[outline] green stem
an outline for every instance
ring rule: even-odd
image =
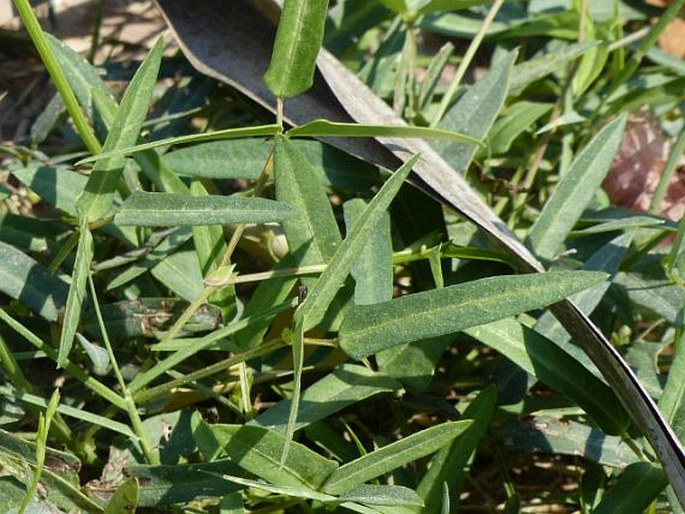
[[[158,452],[154,450],[143,425],[135,402],[129,390],[118,365],[101,313],[96,291],[90,270],[89,269],[88,280],[97,320],[100,328],[104,344],[108,353],[111,365],[115,376],[123,394],[127,411],[132,425],[133,430],[137,435],[141,448],[149,463],[153,465],[159,465],[160,463]]]
[[[73,120],[77,130],[83,142],[92,154],[98,154],[101,150],[101,146],[83,113],[62,69],[49,46],[48,42],[28,0],[14,0],[15,7],[35,46],[46,68],[63,100],[66,108]]]
[[[220,361],[204,368],[200,369],[158,386],[136,392],[133,398],[140,403],[145,403],[153,399],[168,393],[173,389],[226,370],[230,367],[252,359],[266,355],[274,351],[287,345],[281,338],[277,338],[264,343],[259,346]]]
[[[92,377],[72,362],[68,360],[62,367],[68,374],[80,381],[88,388],[116,407],[122,410],[126,410],[125,400],[105,385]],[[23,337],[38,349],[44,352],[51,359],[56,363],[58,359],[58,352],[51,346],[44,342],[25,327],[10,316],[4,309],[0,309],[0,319]]]
[[[433,127],[437,126],[445,114],[455,95],[460,84],[478,49],[488,29],[505,0],[495,0],[483,21],[478,31],[471,42],[457,70],[454,78],[447,91],[443,97],[436,114],[433,119],[431,126]]]
[[[165,335],[163,340],[169,340],[175,338],[195,312],[206,302],[208,298],[222,287],[229,284],[217,284],[206,286],[202,293],[191,303]],[[245,224],[239,224],[235,229],[227,245],[227,249],[222,257],[219,267],[224,267],[229,263],[233,253],[245,229]],[[269,155],[251,195],[257,197],[261,195],[264,189],[273,168],[273,150]],[[282,101],[277,105],[280,105],[282,111]]]

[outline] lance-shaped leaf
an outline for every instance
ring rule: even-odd
[[[284,221],[283,226],[291,253],[305,252],[300,255],[299,265],[324,264],[331,259],[341,239],[336,221],[327,196],[317,172],[303,154],[284,135],[276,138],[274,153],[274,170],[276,185],[276,200],[292,206],[299,214]]]
[[[77,164],[83,164],[112,157],[119,157],[133,154],[160,147],[181,144],[194,143],[219,140],[245,138],[261,136],[272,136],[278,133],[279,126],[274,124],[260,126],[233,128],[201,133],[173,137],[136,145],[131,144],[114,149],[105,151],[100,154],[80,160]]]
[[[134,76],[125,93],[118,110],[113,124],[103,147],[103,153],[131,146],[136,142],[150,103],[161,61],[163,45],[163,40],[159,39]],[[80,214],[89,220],[97,220],[107,215],[111,209],[115,191],[126,160],[122,157],[100,159],[96,162],[85,188],[77,203]]]
[[[377,394],[398,391],[401,387],[400,383],[384,374],[371,371],[365,367],[353,364],[343,364],[335,370],[310,386],[302,393],[301,404],[297,419],[296,430],[307,426],[312,423],[322,420],[347,407]],[[286,428],[287,414],[290,408],[290,400],[283,400],[257,417],[253,422],[283,434]]]
[[[640,514],[648,508],[668,483],[667,479],[662,469],[648,462],[638,462],[630,465],[626,468],[614,487],[609,490],[598,505],[593,509],[593,513],[600,514],[608,514],[620,512],[627,514]]]
[[[622,116],[605,126],[577,156],[555,189],[551,197],[545,205],[540,216],[530,231],[529,238],[530,245],[537,255],[546,259],[553,259],[563,242],[600,186],[608,171],[619,144],[625,127],[626,117]]]
[[[340,329],[339,344],[346,353],[354,358],[360,359],[395,345],[456,332],[554,303],[605,279],[607,275],[600,272],[574,271],[508,276],[491,277],[448,287],[404,296],[379,304],[356,306],[349,311]]]
[[[338,467],[337,463],[327,459],[298,443],[293,442],[286,462],[281,467],[279,463],[284,442],[284,436],[257,425],[232,425],[218,424],[210,425],[201,421],[193,429],[195,439],[207,439],[207,446],[216,445],[216,449],[224,452],[237,464],[242,468],[273,484],[292,486],[303,486],[318,489],[326,478]]]
[[[21,303],[47,320],[53,322],[57,320],[59,309],[65,305],[68,289],[68,285],[64,280],[52,274],[32,258],[8,244],[0,241],[0,291],[12,298],[19,300]]]
[[[63,367],[66,363],[71,350],[80,318],[90,266],[93,258],[93,239],[86,223],[82,222],[80,229],[80,234],[72,276],[72,282],[70,286],[66,304],[57,363],[58,367]]]
[[[446,140],[450,140],[484,147],[484,143],[478,139],[465,134],[441,128],[436,128],[398,125],[377,125],[335,122],[319,119],[294,128],[288,131],[288,136],[293,137],[363,137],[367,138],[378,137],[413,138]]]
[[[527,372],[576,402],[609,434],[619,434],[626,430],[629,423],[628,415],[610,388],[572,356],[537,332],[524,326],[514,319],[508,318],[491,323],[471,328],[464,331],[469,335],[500,352]]]
[[[495,386],[489,386],[479,393],[463,412],[463,417],[474,420],[464,434],[453,440],[450,444],[443,447],[431,460],[428,470],[419,484],[416,491],[426,504],[424,512],[435,513],[440,512],[440,506],[443,502],[444,488],[446,483],[449,487],[449,492],[452,498],[458,498],[461,484],[468,472],[468,463],[481,440],[485,435],[495,409],[497,397]]]
[[[324,24],[326,17],[328,2],[324,0],[285,0],[279,24],[270,65],[264,76],[264,81],[268,88],[278,97],[287,97],[294,96],[309,89],[312,85],[317,56],[323,40]]]
[[[153,226],[182,226],[242,223],[259,223],[281,221],[294,215],[296,211],[286,204],[262,198],[230,197],[213,195],[198,197],[169,193],[159,193],[137,192],[130,196],[124,203],[115,217],[115,223],[122,225]]]
[[[506,98],[512,67],[518,53],[517,51],[509,51],[497,61],[484,77],[470,87],[466,91],[440,121],[439,128],[467,134],[473,139],[477,140],[485,137],[501,110]],[[472,144],[468,144],[454,140],[440,140],[431,143],[454,169],[460,171],[467,171],[475,153],[478,148]]]
[[[322,490],[329,494],[342,494],[365,482],[432,453],[449,444],[472,424],[471,420],[443,423],[414,434],[376,450],[342,466],[333,472],[323,485]]]
[[[132,514],[134,513],[139,502],[140,490],[138,480],[135,478],[130,478],[120,485],[108,503],[106,508],[104,514]]]
[[[399,190],[419,156],[413,156],[390,177],[359,217],[357,221],[351,228],[345,240],[340,244],[328,266],[309,293],[303,304],[298,309],[296,314],[304,319],[304,331],[317,325],[323,317],[328,306],[348,275],[354,263],[379,219]]]

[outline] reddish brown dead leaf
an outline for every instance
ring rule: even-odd
[[[643,110],[630,118],[618,152],[614,160],[609,174],[604,182],[603,187],[614,205],[642,212],[647,212],[669,155],[670,149],[669,141],[653,114],[647,110]],[[660,213],[669,219],[679,220],[685,210],[685,182],[680,174],[676,173],[670,182]]]

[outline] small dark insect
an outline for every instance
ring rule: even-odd
[[[298,287],[298,303],[300,304],[304,301],[307,296],[308,292],[308,288],[307,286],[303,284],[299,284]]]

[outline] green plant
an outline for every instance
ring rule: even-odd
[[[310,512],[334,509],[357,512],[451,512],[482,470],[502,474],[496,501],[513,510],[523,501],[504,451],[529,455],[542,448],[552,464],[581,452],[576,494],[537,490],[538,496],[590,512],[641,512],[668,500],[675,510],[685,497],[679,369],[684,297],[678,278],[683,228],[663,219],[610,208],[598,191],[616,155],[631,107],[647,102],[682,117],[681,78],[661,56],[666,71],[641,70],[640,63],[683,2],[675,2],[626,62],[621,16],[646,16],[617,2],[570,2],[570,9],[549,13],[522,5],[455,0],[373,2],[285,0],[266,75],[238,66],[226,72],[195,54],[173,0],[159,2],[194,63],[270,108],[276,118],[212,124],[200,133],[185,134],[185,124],[169,133],[165,124],[189,106],[169,99],[167,116],[149,117],[158,78],[164,42],[158,40],[117,101],[88,62],[40,30],[26,1],[14,0],[89,154],[49,158],[28,147],[10,147],[12,175],[50,204],[60,219],[33,220],[6,212],[0,237],[2,291],[9,300],[0,312],[7,331],[0,343],[4,396],[17,404],[27,424],[47,403],[16,362],[23,357],[42,368],[47,358],[58,365],[67,383],[40,421],[35,445],[6,430],[0,439],[0,466],[43,485],[38,503],[66,511],[130,512],[139,507],[240,512],[247,508]],[[448,45],[430,59],[419,58],[418,37],[424,30],[472,40],[449,87],[437,80],[454,59]],[[231,37],[251,37],[270,29],[246,1],[227,8],[244,23]],[[491,57],[486,76],[466,87],[462,80],[479,51]],[[0,481],[12,509],[33,500],[15,479]],[[378,47],[369,60],[361,61],[355,41],[368,31]],[[662,95],[639,89],[630,79],[640,73],[641,81],[658,74]],[[322,43],[355,66],[372,91],[321,47]],[[75,462],[103,480],[82,486]],[[208,22],[202,44],[226,44]],[[333,95],[313,87],[317,64]],[[667,255],[656,245],[674,231],[678,237]],[[62,477],[45,458],[46,452],[69,469]],[[197,5],[196,20],[211,13],[212,1]],[[669,165],[672,171],[683,146],[680,135]],[[45,447],[52,440],[66,446],[64,454]],[[472,186],[458,173],[477,169]],[[657,364],[672,366],[666,384]],[[37,348],[27,355],[17,335]],[[445,400],[450,390],[460,398],[458,404]],[[625,342],[625,328],[640,333]],[[504,181],[512,194],[493,188]],[[360,14],[374,23],[352,23]],[[478,237],[471,222],[492,240]],[[249,179],[240,187],[226,179]],[[626,362],[638,369],[639,384]],[[512,37],[526,43],[514,50]]]

